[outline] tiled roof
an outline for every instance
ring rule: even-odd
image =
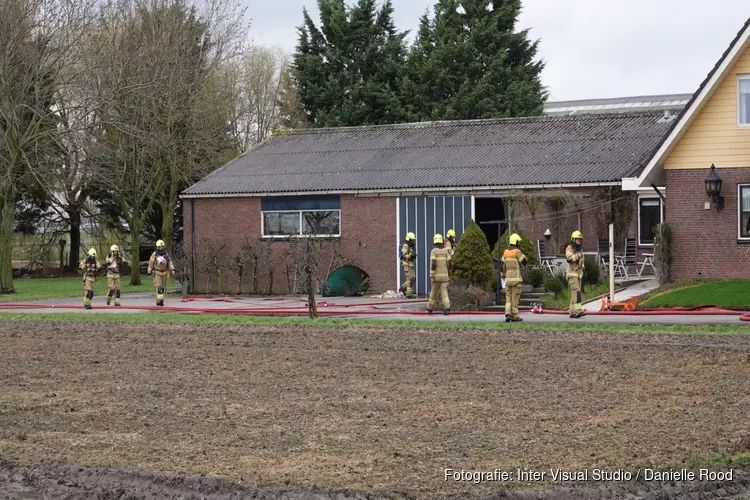
[[[675,115],[665,118],[665,111],[649,112],[425,123],[362,127],[298,130],[277,133],[252,150],[219,169],[185,191],[184,195],[222,195],[332,191],[347,191],[495,187],[530,185],[618,182],[623,178],[638,175],[671,126]]]

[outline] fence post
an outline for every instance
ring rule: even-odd
[[[609,289],[610,301],[614,302],[615,279],[614,266],[614,224],[610,222],[609,227]]]

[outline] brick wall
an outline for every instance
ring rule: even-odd
[[[666,219],[672,228],[674,237],[674,261],[673,278],[677,281],[704,277],[713,278],[747,278],[750,274],[750,244],[738,242],[738,207],[737,184],[750,183],[750,168],[738,168],[716,169],[723,181],[722,194],[725,198],[725,208],[719,213],[712,202],[710,210],[704,210],[704,203],[710,201],[706,194],[704,181],[710,169],[706,169],[666,170],[666,186],[667,192]]]
[[[341,196],[341,237],[334,242],[326,242],[322,255],[322,273],[327,274],[335,248],[346,259],[365,270],[372,279],[371,292],[380,292],[396,288],[396,257],[394,249],[396,234],[396,198],[356,198],[352,196]],[[201,258],[205,253],[205,239],[215,243],[222,242],[227,244],[221,258],[225,262],[240,251],[246,236],[252,241],[257,241],[261,235],[261,221],[260,198],[215,198],[215,199],[194,199],[195,215],[195,249],[196,267],[199,271]],[[285,240],[267,240],[271,248],[271,256],[258,273],[262,276],[259,289],[267,288],[269,268],[273,268],[273,294],[284,294],[290,291],[283,254],[290,244]],[[236,275],[226,267],[222,273],[225,277],[226,292],[235,293],[237,285]],[[191,236],[191,205],[189,201],[185,205],[185,243],[190,246]],[[195,289],[200,292],[206,292],[206,274],[198,272]],[[243,281],[243,292],[251,291],[252,277],[244,276]],[[211,277],[211,293],[218,292],[218,281]]]

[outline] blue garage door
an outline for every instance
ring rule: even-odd
[[[416,294],[428,294],[430,290],[429,271],[429,255],[432,248],[432,239],[436,232],[444,236],[448,230],[455,229],[457,242],[465,229],[471,223],[472,205],[472,196],[440,197],[398,198],[399,215],[398,226],[399,246],[403,244],[405,236],[408,232],[414,232],[417,238],[416,287]],[[405,281],[405,274],[401,267],[400,272],[399,285]]]

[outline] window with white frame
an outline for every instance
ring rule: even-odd
[[[742,126],[750,126],[750,75],[740,75],[738,78],[738,124]]]
[[[276,238],[310,236],[319,237],[337,237],[341,235],[340,210],[340,200],[338,196],[301,196],[299,197],[283,197],[265,198],[261,200],[262,226],[262,237]]]
[[[664,206],[660,197],[640,197],[638,209],[639,241],[639,245],[645,245],[649,246],[654,244],[655,240],[655,227],[664,220]]]
[[[745,239],[750,240],[750,184],[738,185],[738,197],[739,201],[738,206],[738,223],[739,221],[738,235],[740,239]]]

